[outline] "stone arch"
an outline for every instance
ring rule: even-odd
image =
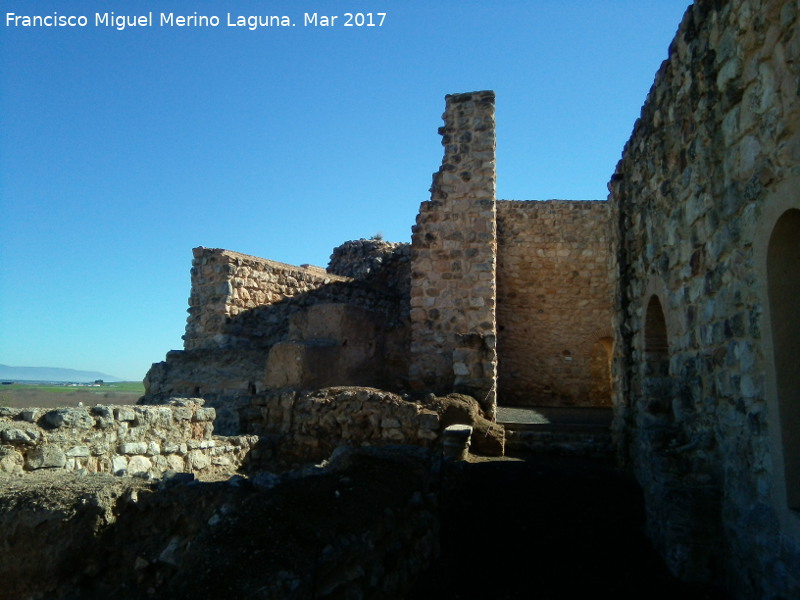
[[[646,310],[644,328],[644,392],[645,410],[654,415],[672,418],[672,383],[669,372],[670,355],[669,350],[669,342],[665,317],[662,305],[657,295],[653,294],[649,299]]]
[[[776,391],[782,443],[782,451],[787,503],[790,508],[800,511],[800,437],[796,435],[800,427],[800,371],[797,367],[797,358],[800,354],[800,313],[797,300],[800,296],[800,209],[789,209],[780,216],[771,232],[767,250],[767,291],[771,324],[772,346]]]
[[[611,368],[611,364],[613,353],[613,339],[609,336],[599,338],[593,345],[589,357],[590,379],[591,383],[590,394],[590,399],[592,406],[604,406],[609,407],[612,405],[611,398],[612,389]]]

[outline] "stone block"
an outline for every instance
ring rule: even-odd
[[[35,423],[39,417],[41,411],[37,408],[26,408],[21,410],[19,414],[19,418],[24,421],[31,423]]]
[[[98,427],[103,428],[103,429],[112,427],[115,423],[113,410],[111,407],[98,405],[93,407],[90,409],[91,413],[95,418]]]
[[[44,445],[33,449],[27,453],[25,465],[27,469],[32,470],[47,468],[63,468],[66,464],[66,457],[63,451],[58,446],[50,445]]]
[[[192,450],[187,457],[187,466],[190,471],[196,471],[205,469],[211,466],[211,459],[207,454],[200,450]]]
[[[148,449],[148,444],[145,442],[127,442],[119,445],[118,452],[123,455],[143,455],[147,453]]]
[[[438,414],[433,412],[423,412],[418,415],[418,425],[421,430],[427,430],[434,431],[438,430],[440,425],[439,418]]]
[[[123,421],[128,422],[135,421],[136,417],[136,414],[133,407],[114,407],[114,414],[115,418],[119,421]]]
[[[191,407],[177,407],[173,409],[173,416],[174,420],[179,421],[191,421],[193,414]]]
[[[81,445],[79,446],[74,446],[69,449],[64,454],[69,458],[89,457],[91,453],[88,446]]]
[[[0,432],[0,438],[4,442],[10,444],[25,444],[32,445],[39,439],[40,435],[38,431],[34,430],[25,430],[14,428],[12,429],[5,429]]]
[[[127,467],[128,475],[140,477],[150,474],[153,465],[149,458],[142,456],[134,456],[129,459]]]
[[[174,454],[169,454],[166,458],[168,469],[178,472],[180,472],[187,468],[184,460],[181,456]]]
[[[95,419],[83,408],[59,408],[45,413],[43,420],[45,425],[54,428],[64,428],[89,429],[95,427]]]
[[[216,416],[216,410],[212,407],[208,407],[206,408],[201,408],[196,411],[193,416],[193,421],[200,422],[205,422],[214,420]]]
[[[21,473],[23,469],[24,459],[20,453],[9,449],[0,449],[0,473],[9,474],[16,474]]]

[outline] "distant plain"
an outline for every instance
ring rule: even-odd
[[[96,386],[43,383],[39,384],[19,383],[0,386],[0,405],[14,408],[37,407],[49,408],[77,406],[81,403],[85,406],[93,406],[97,404],[113,405],[118,404],[135,404],[138,399],[144,395],[144,385],[140,382],[117,382]]]

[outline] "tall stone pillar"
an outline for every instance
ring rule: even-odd
[[[494,416],[496,401],[497,360],[496,345],[496,268],[497,236],[496,231],[495,94],[491,90],[446,96],[445,125],[439,130],[445,150],[441,168],[434,174],[430,201],[422,202],[412,236],[411,291],[411,350],[410,383],[416,389],[445,393],[456,391],[474,396],[489,415]]]

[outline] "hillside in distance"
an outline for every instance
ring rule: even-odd
[[[0,365],[0,380],[7,381],[63,382],[78,383],[90,383],[100,379],[106,382],[118,382],[123,380],[117,377],[99,372],[83,371],[71,369],[44,367],[16,367],[4,365]]]

